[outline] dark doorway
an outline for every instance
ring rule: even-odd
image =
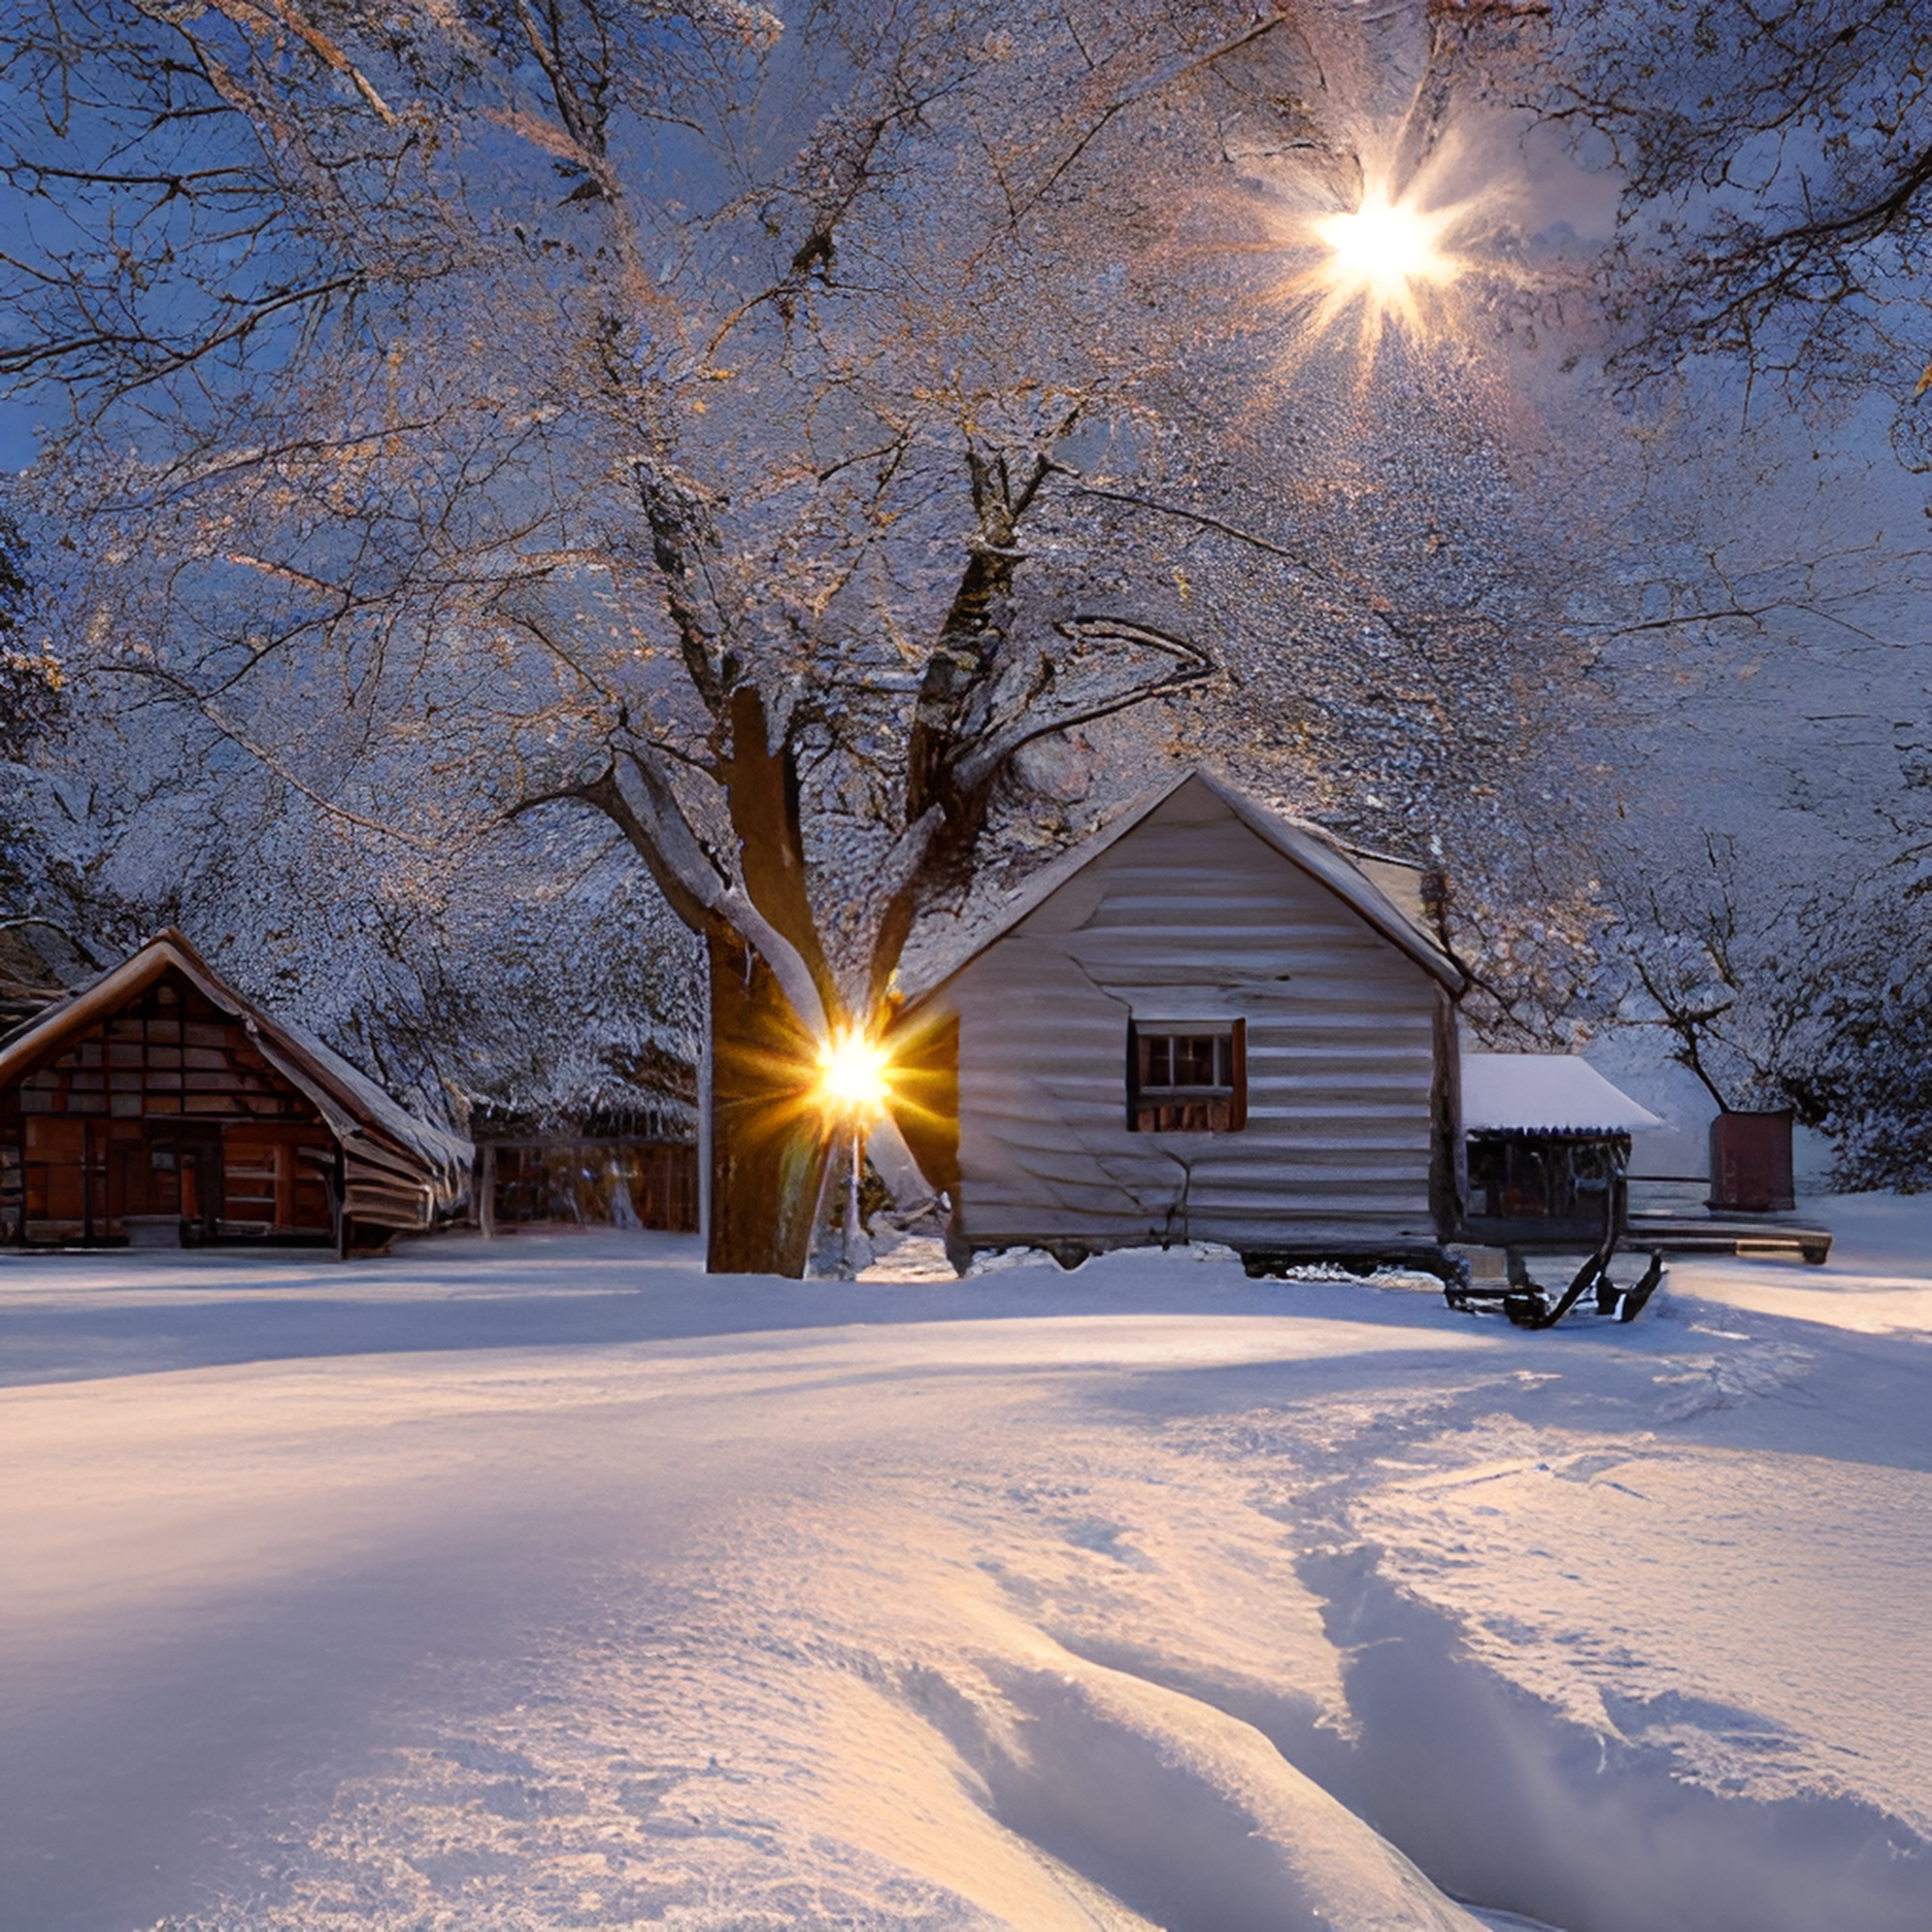
[[[225,1176],[221,1128],[151,1120],[145,1123],[149,1186],[168,1192],[182,1220],[184,1243],[193,1244],[217,1238],[225,1202]],[[152,1211],[167,1212],[166,1207]]]

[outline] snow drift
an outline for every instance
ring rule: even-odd
[[[1684,1271],[1642,1322],[1527,1335],[1394,1287],[1251,1282],[1217,1257],[1122,1255],[1064,1276],[1048,1263],[953,1284],[905,1266],[858,1284],[705,1280],[691,1242],[643,1235],[429,1243],[359,1269],[292,1257],[71,1257],[3,1262],[6,1601],[2,1924],[20,1932],[445,1927],[1170,1927],[1182,1932],[1549,1924],[1572,1932],[1904,1932],[1932,1916],[1932,1663],[1919,1606],[1932,1567],[1931,1269],[1860,1246],[1852,1228],[1824,1274],[1722,1262]],[[1740,1308],[1771,1291],[1808,1295],[1814,1321]]]

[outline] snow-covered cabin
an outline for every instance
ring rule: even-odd
[[[1392,894],[1415,871],[1354,858],[1319,830],[1286,819],[1199,771],[1148,794],[1027,883],[989,928],[956,945],[953,960],[908,961],[913,983],[902,1026],[924,1086],[919,1109],[899,1115],[921,1167],[953,1196],[952,1251],[1042,1245],[1070,1262],[1097,1250],[1198,1239],[1239,1248],[1254,1272],[1289,1260],[1329,1257],[1433,1259],[1457,1231],[1458,1173],[1456,1006],[1465,976],[1423,922],[1419,891],[1407,909]]]
[[[447,1219],[467,1197],[473,1154],[469,1141],[415,1117],[355,1068],[301,1030],[254,1007],[218,976],[179,932],[167,930],[118,966],[0,1038],[0,1239],[23,1244],[333,1239],[344,1253],[358,1230],[425,1230]]]

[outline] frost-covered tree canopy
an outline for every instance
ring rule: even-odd
[[[1619,361],[1635,377],[1671,370],[1686,353],[1724,357],[1785,393],[1840,407],[1874,386],[1896,406],[1891,433],[1900,457],[1919,471],[1932,465],[1926,415],[1915,406],[1932,386],[1924,272],[1932,238],[1932,28],[1913,0],[1654,0],[1643,5],[1558,8],[1552,114],[1580,139],[1603,142],[1622,185],[1617,247],[1606,264],[1611,308],[1631,327]]]
[[[1615,734],[1669,691],[1672,654],[1821,603],[1809,586],[1740,602],[1733,551],[1701,543],[1713,498],[1658,485],[1707,432],[1709,391],[1680,423],[1616,413],[1582,230],[1625,193],[1619,291],[1644,291],[1643,341],[1736,346],[1670,298],[1667,203],[1736,225],[1687,175],[1733,152],[1710,128],[1665,142],[1715,53],[1686,25],[1723,7],[1670,11],[1641,107],[1620,82],[1643,8],[1614,16],[1164,0],[1074,8],[574,4],[134,6],[131,0],[58,0],[7,25],[8,318],[0,366],[48,405],[28,516],[54,650],[86,702],[66,755],[91,777],[71,869],[132,904],[176,898],[257,991],[274,977],[427,1103],[474,1094],[541,1111],[548,1063],[573,1090],[617,1093],[644,1047],[693,1052],[693,953],[661,908],[703,939],[713,980],[779,1003],[801,1037],[873,1021],[908,933],[1002,885],[1173,763],[1197,758],[1358,839],[1445,863],[1457,940],[1481,973],[1477,1012],[1543,1038],[1599,996],[1597,841],[1631,790]],[[1427,235],[1425,274],[1339,273],[1331,219],[1388,206]],[[1622,173],[1566,157],[1559,133],[1585,124],[1621,142]],[[516,1014],[540,996],[571,1049],[519,1042]],[[1732,72],[1732,133],[1757,127],[1764,101]],[[1798,101],[1794,126],[1824,127],[1846,80]]]

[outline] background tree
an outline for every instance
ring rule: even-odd
[[[14,519],[0,508],[0,758],[17,760],[56,720],[64,680],[59,663],[44,646],[34,646],[27,634],[28,587],[26,547]]]
[[[1796,0],[1766,8],[1726,0],[1671,0],[1643,9],[1557,6],[1541,107],[1620,189],[1615,235],[1599,266],[1615,377],[1639,430],[1622,547],[1625,607],[1603,623],[1602,676],[1625,709],[1629,781],[1618,788],[1622,842],[1648,842],[1641,880],[1620,860],[1624,948],[1678,1020],[1679,1050],[1703,1061],[1732,1106],[1790,1104],[1840,1139],[1841,1178],[1895,1184],[1910,1171],[1901,1110],[1932,1075],[1908,991],[1889,962],[1925,950],[1923,881],[1932,838],[1916,768],[1932,725],[1921,677],[1928,562],[1922,493],[1882,456],[1885,437],[1907,474],[1932,469],[1932,328],[1924,274],[1932,211],[1932,24],[1923,8],[1883,0]],[[1672,819],[1700,824],[1707,849],[1686,855]]]
[[[66,681],[64,667],[43,640],[35,638],[26,545],[14,517],[0,503],[0,918],[25,912],[32,878],[44,868],[31,800],[35,785],[24,763],[61,720]]]
[[[1553,51],[1559,75],[1545,108],[1622,175],[1617,242],[1604,271],[1610,313],[1626,330],[1618,361],[1639,380],[1674,370],[1685,356],[1718,357],[1789,393],[1841,408],[1875,387],[1896,404],[1893,442],[1912,469],[1932,468],[1932,418],[1921,405],[1932,384],[1932,325],[1924,276],[1932,232],[1932,22],[1916,0],[1781,0],[1767,8],[1738,0],[1668,0],[1641,8],[1557,6]]]
[[[1784,1107],[1823,1044],[1825,1012],[1843,978],[1839,936],[1846,894],[1816,891],[1798,905],[1757,887],[1732,839],[1705,833],[1700,853],[1669,871],[1627,858],[1606,870],[1622,915],[1614,955],[1630,983],[1625,1016],[1669,1034],[1673,1058],[1701,1083],[1722,1113]]]
[[[1622,917],[1610,937],[1611,970],[1624,982],[1623,1019],[1668,1034],[1674,1059],[1698,1078],[1722,1112],[1790,1108],[1802,1124],[1821,1130],[1837,1143],[1831,1183],[1840,1189],[1917,1191],[1932,1184],[1932,1136],[1926,1127],[1932,1091],[1932,1044],[1922,970],[1923,893],[1896,865],[1816,881],[1796,893],[1768,890],[1754,857],[1733,837],[1706,834],[1701,854],[1668,871],[1629,852],[1607,867],[1605,884]]]
[[[1800,1119],[1831,1136],[1838,1150],[1831,1179],[1840,1189],[1916,1192],[1932,1187],[1932,1002],[1927,999],[1923,970],[1924,920],[1923,893],[1900,897],[1896,876],[1876,881],[1875,903],[1845,934],[1839,973],[1821,1002],[1822,1034],[1815,1052],[1786,1077],[1785,1091]]]

